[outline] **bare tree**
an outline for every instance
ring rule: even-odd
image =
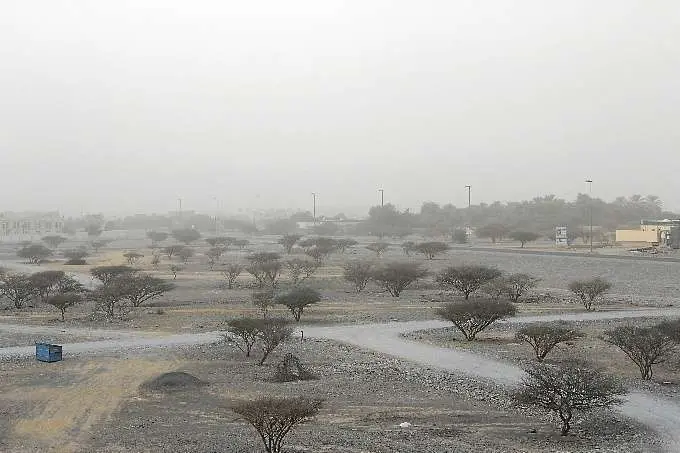
[[[261,438],[267,453],[282,453],[283,441],[292,428],[317,414],[322,405],[322,400],[301,397],[291,398],[276,398],[262,397],[251,401],[243,401],[233,405],[232,410],[244,419],[256,429]]]
[[[582,280],[572,281],[569,285],[569,290],[577,296],[579,297],[587,311],[592,311],[594,302],[599,299],[601,299],[608,290],[612,287],[611,283],[599,277],[588,280]]]
[[[168,256],[168,259],[172,259],[173,256],[178,254],[179,251],[185,248],[187,248],[183,245],[171,245],[169,246],[168,246],[163,249],[165,254]]]
[[[366,246],[366,249],[375,252],[377,257],[381,257],[388,248],[389,248],[390,244],[385,242],[375,242]]]
[[[275,303],[286,306],[292,312],[295,321],[299,322],[304,309],[310,305],[317,303],[321,301],[321,294],[315,289],[307,287],[303,287],[299,288],[294,288],[287,292],[279,295],[275,299]]]
[[[34,244],[25,246],[18,251],[17,254],[18,257],[26,259],[32,264],[39,264],[43,261],[48,257],[52,255],[52,251],[48,248],[43,245],[37,244]]]
[[[0,276],[0,294],[8,299],[13,303],[15,308],[22,309],[25,303],[33,299],[36,295],[36,290],[31,280],[29,275],[20,273],[2,273]]]
[[[129,266],[123,265],[112,265],[110,266],[101,266],[92,268],[90,272],[93,277],[97,279],[103,284],[105,285],[118,276],[135,274],[137,270]]]
[[[605,332],[604,337],[607,342],[616,346],[620,349],[638,366],[643,380],[650,380],[653,376],[653,365],[665,362],[675,351],[676,343],[663,329],[658,326],[648,327],[626,326],[619,326]]]
[[[293,248],[297,242],[301,239],[301,235],[295,234],[286,234],[278,241],[283,247],[286,253],[289,254],[291,253]]]
[[[239,263],[230,263],[225,265],[222,271],[222,273],[227,280],[229,289],[233,289],[235,283],[237,279],[244,269],[243,265]]]
[[[516,400],[521,403],[540,407],[557,414],[562,421],[561,432],[563,436],[567,435],[570,429],[570,423],[575,412],[582,411],[587,411],[598,408],[607,408],[623,403],[619,396],[624,394],[625,390],[615,379],[585,365],[577,363],[568,363],[557,365],[548,365],[544,363],[537,363],[525,369],[527,375],[523,380],[520,388],[515,395]]]
[[[132,252],[128,252],[123,255],[126,259],[129,265],[132,266],[136,265],[144,256],[142,253],[131,251]]]
[[[537,360],[540,362],[544,360],[548,353],[550,353],[557,344],[565,342],[573,341],[583,336],[578,330],[562,326],[558,324],[532,324],[523,327],[517,332],[515,338],[519,341],[527,342],[534,350]]]
[[[438,255],[445,252],[450,249],[449,245],[443,242],[433,241],[435,242],[425,242],[414,245],[414,250],[418,252],[423,254],[427,259],[432,260]]]
[[[491,267],[476,265],[460,265],[458,266],[452,266],[445,269],[437,275],[436,280],[442,287],[450,287],[462,293],[467,301],[471,294],[477,291],[485,284],[501,276],[501,271],[495,268]]]
[[[409,262],[393,262],[381,266],[374,270],[371,277],[394,297],[399,297],[402,291],[417,280],[426,276],[429,273],[418,264]]]
[[[482,299],[473,301],[467,300],[460,302],[456,302],[448,303],[436,311],[439,317],[453,323],[469,342],[474,340],[476,335],[498,320],[504,319],[515,315],[516,309],[512,303],[502,300]]]
[[[267,290],[263,291],[257,291],[252,293],[251,298],[254,305],[259,308],[262,312],[263,318],[266,318],[268,313],[269,308],[274,305],[274,294],[272,290]]]
[[[286,261],[286,264],[290,278],[294,285],[296,285],[309,278],[315,273],[319,266],[317,262],[299,258],[296,258]]]
[[[481,289],[493,298],[497,299],[503,297],[507,297],[513,302],[518,302],[520,298],[537,285],[540,279],[524,273],[517,273],[499,277],[483,285]]]
[[[227,333],[224,335],[226,340],[234,343],[241,351],[245,353],[246,357],[250,356],[253,346],[257,343],[262,323],[262,319],[250,318],[240,318],[227,321]]]
[[[53,249],[56,249],[63,243],[67,240],[67,238],[59,235],[50,235],[43,237],[41,240]]]
[[[60,293],[49,297],[46,301],[46,303],[56,308],[60,311],[61,315],[61,321],[64,322],[65,320],[65,313],[67,309],[79,303],[84,299],[81,293],[75,293],[71,292],[69,293]]]
[[[258,364],[262,366],[270,354],[279,346],[290,339],[293,333],[293,329],[287,320],[279,318],[267,318],[262,322],[259,334],[259,339],[261,342],[262,356]]]
[[[221,246],[213,246],[206,252],[206,256],[208,259],[208,264],[211,270],[213,270],[215,265],[219,260],[225,251],[225,249]]]
[[[345,280],[353,284],[356,292],[359,293],[364,289],[371,278],[373,273],[374,267],[373,263],[366,261],[353,261],[346,263],[343,267],[343,276]]]

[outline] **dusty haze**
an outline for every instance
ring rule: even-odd
[[[311,191],[319,193],[319,210],[364,209],[378,201],[377,188],[385,188],[385,199],[403,208],[418,207],[423,200],[467,204],[466,184],[472,185],[473,202],[523,199],[549,193],[568,198],[587,190],[584,178],[593,178],[593,194],[606,199],[635,193],[660,195],[668,209],[680,209],[680,151],[680,81],[680,3],[674,0],[470,1],[226,1],[133,0],[111,1],[4,1],[0,7],[0,188],[3,194],[0,210],[48,209],[116,213],[173,210],[181,196],[187,209],[214,210],[218,199],[223,210],[280,206],[311,208]]]

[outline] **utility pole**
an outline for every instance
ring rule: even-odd
[[[314,192],[312,192],[313,202],[313,220],[315,226],[316,224],[316,202],[317,194]]]
[[[178,215],[181,220],[182,214],[182,198],[178,198]]]
[[[378,189],[379,194],[380,192],[381,198],[381,207],[384,207],[384,189]]]
[[[213,197],[213,201],[214,200],[216,204],[215,217],[214,215],[215,229],[215,235],[218,236],[219,234],[218,220],[219,206],[219,201],[217,197]]]
[[[471,185],[466,185],[465,188],[468,189],[468,210],[471,206]]]
[[[592,185],[593,181],[590,179],[586,179],[585,181],[589,186],[589,212],[590,222],[589,220],[590,228],[590,253],[593,254],[593,210],[592,189]]]

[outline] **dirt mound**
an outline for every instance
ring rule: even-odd
[[[142,384],[141,388],[148,391],[161,391],[184,390],[205,386],[207,383],[188,373],[182,372],[169,372],[160,375]]]

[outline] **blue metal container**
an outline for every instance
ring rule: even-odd
[[[62,346],[46,343],[36,343],[36,360],[44,362],[56,362],[62,360]]]

